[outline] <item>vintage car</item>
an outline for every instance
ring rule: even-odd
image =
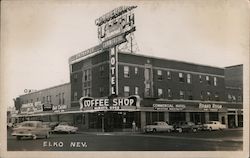
[[[64,132],[69,133],[76,133],[78,129],[78,127],[73,127],[75,126],[70,125],[70,123],[64,122],[60,122],[62,123],[58,123],[60,124],[54,128],[53,132],[62,132],[66,133]]]
[[[198,130],[202,130],[203,126],[202,128],[202,125],[198,125],[198,124],[196,125],[195,123],[188,121],[179,121],[181,122],[177,122],[173,124],[174,128],[174,130],[180,133],[183,132],[197,132]]]
[[[145,133],[150,132],[172,132],[170,131],[174,130],[173,126],[169,125],[165,122],[155,122],[151,125],[146,125],[144,128],[144,132],[147,132]]]
[[[208,131],[217,130],[221,130],[226,129],[226,125],[222,124],[218,121],[209,121],[208,123],[204,124],[204,130],[210,130]]]
[[[48,138],[49,136],[50,130],[51,129],[43,125],[44,124],[40,121],[25,121],[21,123],[17,126],[18,127],[13,128],[12,136],[17,136],[15,137],[19,140],[23,137],[30,137],[34,139],[37,139],[39,137],[43,137]]]

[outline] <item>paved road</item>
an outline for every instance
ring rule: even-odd
[[[30,140],[32,139],[16,140],[15,138],[8,134],[8,150],[11,151],[76,151],[219,151],[231,151],[242,150],[243,145],[242,140],[242,130],[226,130],[224,131],[201,132],[195,133],[161,133],[153,134],[131,133],[89,133],[67,134],[52,134],[49,139],[44,139]]]

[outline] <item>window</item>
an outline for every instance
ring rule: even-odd
[[[124,66],[124,76],[125,78],[129,78],[130,77],[129,72],[129,67],[128,66]]]
[[[235,102],[236,102],[236,98],[235,95],[232,95],[232,101]]]
[[[240,94],[238,97],[238,102],[241,102],[242,100],[242,98]]]
[[[191,74],[187,74],[187,83],[189,83],[190,85],[191,81]]]
[[[37,98],[37,101],[39,101],[39,98]]]
[[[169,71],[167,71],[167,79],[171,79],[171,72]]]
[[[157,76],[158,80],[163,80],[162,71],[161,70],[157,70]]]
[[[83,96],[90,96],[90,88],[87,88],[83,90]]]
[[[207,100],[212,100],[211,94],[208,90],[207,93]]]
[[[179,73],[179,80],[180,82],[184,82],[184,78],[183,73]]]
[[[77,82],[78,76],[77,74],[74,74],[73,77],[74,82]]]
[[[64,93],[62,93],[62,104],[65,104],[65,100]]]
[[[179,95],[180,95],[180,99],[184,99],[184,91],[180,90]]]
[[[104,75],[104,66],[102,64],[99,68],[100,73],[100,77],[103,77]]]
[[[135,67],[135,75],[139,74],[138,73],[138,67]]]
[[[46,101],[49,102],[49,96],[45,97],[47,98]]]
[[[138,95],[139,93],[139,88],[137,87],[135,87],[135,95]]]
[[[200,95],[200,99],[203,100],[204,100],[204,91],[201,91]]]
[[[130,87],[128,86],[124,86],[124,96],[126,97],[130,96]]]
[[[218,78],[214,77],[214,86],[217,86],[217,79]]]
[[[43,97],[43,103],[45,103],[45,97]]]
[[[193,98],[192,91],[187,91],[187,94],[188,100],[193,100]]]
[[[206,80],[208,85],[211,85],[211,82],[209,76],[206,76]]]
[[[201,84],[202,82],[202,75],[199,75],[199,80]]]
[[[231,94],[228,94],[228,101],[231,101],[232,99],[232,98]]]
[[[163,90],[162,89],[158,89],[158,96],[159,98],[163,98]]]
[[[61,103],[61,93],[59,93],[58,97],[59,101],[59,106]]]
[[[104,95],[104,88],[102,87],[100,87],[99,92],[100,92],[100,96],[103,97]]]
[[[171,89],[168,89],[167,91],[169,99],[170,97],[171,99],[172,95]]]
[[[220,100],[219,95],[218,91],[217,93],[216,91],[214,97],[215,97],[215,101],[219,101]]]
[[[76,101],[78,100],[78,96],[77,92],[74,92],[74,98],[73,96],[75,102]]]

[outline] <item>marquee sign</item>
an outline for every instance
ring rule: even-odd
[[[98,38],[102,41],[104,41],[113,37],[120,34],[124,33],[133,29],[134,27],[134,14],[132,11],[133,9],[137,7],[138,6],[123,6],[116,8],[110,12],[109,12],[106,14],[97,19],[96,20],[95,22],[98,27]]]
[[[115,110],[127,108],[132,109],[130,108],[134,109],[138,108],[140,105],[140,100],[139,96],[134,95],[126,98],[120,98],[122,97],[110,99],[108,98],[99,98],[83,97],[79,100],[80,106],[80,110]]]
[[[182,104],[153,104],[153,106],[154,110],[158,110],[169,111],[181,111],[185,109],[186,107],[186,105]]]

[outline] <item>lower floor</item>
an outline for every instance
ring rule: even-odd
[[[176,122],[183,121],[189,121],[193,122],[197,124],[201,124],[205,123],[209,121],[219,121],[223,124],[227,125],[228,128],[243,127],[243,117],[242,113],[213,112],[169,112],[161,111],[163,112],[149,111],[98,111],[100,112],[95,112],[83,113],[85,112],[62,114],[58,114],[39,116],[29,116],[21,117],[17,118],[15,122],[22,122],[28,120],[39,120],[45,122],[68,122],[77,127],[81,130],[106,131],[125,131],[138,130],[142,129],[146,125],[151,124],[156,121],[163,121],[172,124]]]

